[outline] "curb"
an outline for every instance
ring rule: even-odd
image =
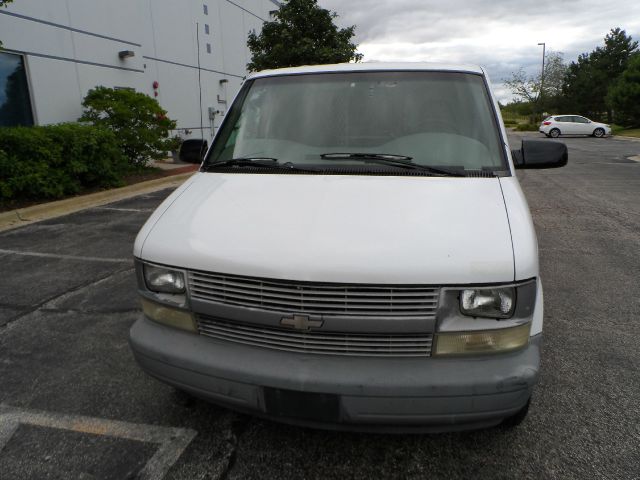
[[[190,172],[173,175],[114,189],[65,199],[0,213],[0,232],[9,230],[41,221],[58,217],[86,209],[165,189],[178,186],[196,172]]]
[[[616,138],[626,140],[638,142],[640,142],[640,138],[638,137],[634,137],[619,135],[612,135],[612,138]]]

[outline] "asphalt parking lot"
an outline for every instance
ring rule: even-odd
[[[499,429],[439,435],[374,435],[330,432],[292,427],[244,416],[182,395],[140,372],[127,345],[127,331],[139,314],[131,256],[133,241],[140,226],[169,191],[154,193],[0,233],[0,479],[78,478],[93,479],[154,478],[190,479],[245,478],[577,478],[640,479],[640,163],[626,158],[640,153],[640,142],[619,139],[565,138],[570,154],[569,165],[562,169],[518,172],[536,224],[545,290],[545,340],[542,375],[527,421],[512,432]]]

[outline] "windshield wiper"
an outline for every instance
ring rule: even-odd
[[[276,158],[268,157],[241,157],[222,161],[214,162],[205,165],[205,171],[220,167],[228,167],[233,166],[246,167],[290,170],[303,171],[312,171],[295,166],[293,163],[289,162],[281,164]]]
[[[328,153],[319,155],[322,159],[333,160],[361,160],[367,163],[375,163],[387,165],[398,166],[415,170],[423,171],[440,176],[458,176],[462,177],[466,176],[463,171],[429,166],[416,163],[412,161],[412,157],[408,156],[391,154],[365,153]]]
[[[391,154],[369,153],[326,153],[319,156],[323,159],[338,159],[336,160],[345,159],[381,159],[385,160],[398,161],[410,164],[413,157],[403,155]]]

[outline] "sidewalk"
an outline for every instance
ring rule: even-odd
[[[76,212],[84,209],[98,206],[160,190],[177,187],[198,170],[200,165],[179,163],[157,162],[152,165],[167,171],[167,176],[122,187],[56,201],[39,204],[28,207],[0,213],[0,232],[48,219]]]

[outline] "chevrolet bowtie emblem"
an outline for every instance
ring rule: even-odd
[[[290,327],[294,328],[298,330],[309,330],[312,328],[318,328],[323,325],[323,321],[317,320],[311,320],[308,316],[302,315],[294,315],[291,317],[283,317],[280,322],[281,325]]]

